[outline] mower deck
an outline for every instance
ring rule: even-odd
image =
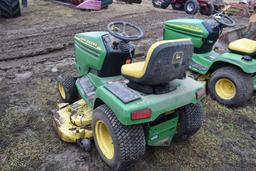
[[[54,114],[53,119],[53,124],[59,136],[63,141],[68,142],[74,143],[81,139],[88,139],[92,138],[92,132],[90,128],[92,117],[92,112],[91,108],[87,105],[83,99],[82,99],[70,105],[68,103],[60,104],[60,110],[59,110]]]

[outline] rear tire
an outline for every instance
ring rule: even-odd
[[[169,0],[152,0],[152,3],[154,7],[159,8],[165,9],[169,6],[171,1]]]
[[[21,16],[21,12],[19,0],[1,0],[0,3],[0,12],[2,17],[5,18],[12,18]]]
[[[193,14],[193,15],[197,13],[199,9],[199,3],[195,0],[190,0],[186,1],[186,2],[184,6],[184,9],[187,14]]]
[[[209,16],[213,14],[215,9],[214,10],[214,5],[211,3],[207,4],[205,7],[201,7],[200,9],[200,13],[203,15]]]
[[[179,122],[177,130],[177,132],[174,137],[174,140],[178,141],[182,141],[186,140],[196,133],[201,127],[202,125],[202,121],[203,109],[201,104],[199,103],[195,104],[189,104],[178,109],[179,117]]]
[[[208,83],[208,90],[212,98],[220,103],[224,105],[232,106],[243,105],[252,97],[253,93],[253,86],[252,77],[248,74],[245,73],[239,69],[234,67],[224,67],[219,69],[218,69],[214,72],[213,73]]]
[[[117,170],[125,168],[134,161],[138,159],[144,155],[145,151],[145,146],[146,144],[143,129],[141,125],[136,125],[126,126],[121,124],[118,120],[115,115],[110,108],[105,105],[101,105],[94,110],[92,122],[93,135],[96,147],[101,157],[112,169]]]
[[[60,75],[58,78],[58,82],[57,84],[58,86],[58,90],[61,98],[63,102],[70,103],[70,104],[78,100],[78,93],[75,83],[76,79],[72,77],[64,77]]]
[[[184,10],[184,5],[179,3],[174,3],[176,4],[171,4],[172,8],[175,10]]]

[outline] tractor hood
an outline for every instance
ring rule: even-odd
[[[175,20],[170,20],[166,21],[164,25],[164,29],[168,29],[179,32],[184,34],[193,36],[198,37],[206,38],[208,36],[208,32],[203,24],[203,20],[197,19],[173,19]]]
[[[194,48],[194,53],[198,53],[200,54],[205,53],[209,53],[218,39],[221,32],[221,28],[220,28],[218,23],[213,19],[202,20],[198,19],[173,19],[175,20],[170,20],[165,22],[164,26],[164,30],[163,36],[164,40],[173,40],[177,39],[190,38],[193,44]]]
[[[88,32],[84,33],[79,33],[75,35],[74,40],[75,49],[76,63],[76,67],[80,74],[83,75],[87,73],[88,73],[89,67],[96,69],[100,69],[103,63],[104,59],[106,55],[106,49],[104,45],[102,37],[108,33],[106,32]]]
[[[102,36],[107,34],[107,32],[87,32],[83,33],[77,33],[74,38],[76,42],[77,40],[80,41],[85,45],[93,46],[95,47],[100,46],[100,45],[102,42]]]

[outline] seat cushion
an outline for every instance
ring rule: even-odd
[[[256,52],[256,41],[244,38],[237,40],[230,43],[229,45],[229,49],[233,52],[241,54],[249,55],[250,56],[254,56]]]
[[[136,78],[140,78],[144,75],[145,71],[144,68],[145,62],[134,62],[136,63],[127,64],[123,65],[121,69],[121,72],[123,75],[132,76]]]

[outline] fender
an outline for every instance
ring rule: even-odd
[[[251,61],[247,61],[242,59],[243,55],[241,55],[233,53],[224,53],[215,58],[212,64],[209,68],[211,68],[207,71],[214,69],[215,69],[223,65],[228,64],[234,65],[238,67],[244,72],[250,74],[256,73],[256,59],[252,59]]]
[[[97,88],[94,98],[93,107],[94,109],[102,104],[106,104],[115,114],[117,118],[122,124],[127,125],[141,124],[153,121],[161,115],[161,114],[172,111],[186,105],[191,103],[196,104],[201,99],[197,99],[196,94],[199,91],[204,90],[204,84],[193,79],[189,77],[182,80],[174,80],[174,82],[177,86],[176,89],[165,94],[161,95],[156,95],[152,94],[146,95],[142,95],[138,93],[139,98],[133,101],[127,103],[123,103],[118,97],[113,94],[108,90],[103,85]],[[151,109],[151,117],[137,120],[131,120],[131,113],[137,111],[143,110],[146,109]]]
[[[99,106],[103,104],[105,104],[109,107],[111,108],[111,109],[115,114],[117,118],[122,124],[126,125],[139,124],[151,121],[153,119],[151,118],[145,119],[132,121],[131,118],[131,112],[141,109],[147,108],[147,104],[146,104],[141,100],[137,100],[137,101],[126,104],[123,103],[116,97],[110,92],[103,87],[105,86],[100,86],[102,87],[98,87],[96,91],[94,103],[93,107],[94,109]]]

